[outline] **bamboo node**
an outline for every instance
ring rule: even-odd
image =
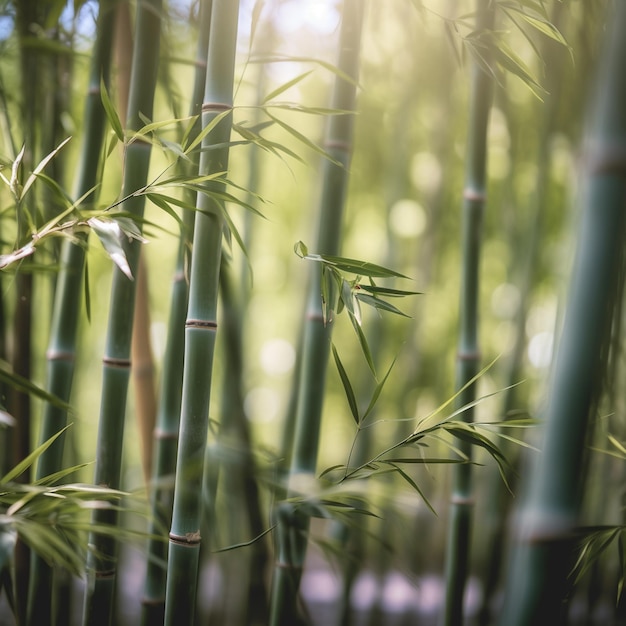
[[[103,364],[110,367],[115,368],[121,368],[123,369],[131,367],[131,360],[126,358],[118,358],[103,356]]]
[[[75,353],[70,351],[48,350],[46,353],[47,360],[52,361],[68,361],[73,362],[75,359]]]
[[[217,329],[217,321],[204,320],[192,319],[187,319],[185,325],[186,328],[198,328]]]
[[[351,151],[351,144],[345,141],[337,140],[329,140],[324,142],[324,147],[327,149],[334,149],[341,150],[346,152]]]
[[[485,192],[477,190],[470,187],[466,187],[463,192],[463,197],[465,200],[479,202],[486,202],[487,196]]]
[[[597,145],[593,144],[587,146],[584,155],[584,160],[589,171],[593,174],[622,174],[626,173],[626,150],[623,146],[612,144]]]
[[[480,361],[482,356],[480,351],[459,351],[457,354],[457,358],[462,361]]]
[[[189,532],[184,535],[178,535],[174,533],[170,532],[169,535],[169,540],[180,545],[191,546],[199,545],[201,542],[201,536],[199,531],[194,532]]]
[[[280,569],[295,571],[300,571],[304,568],[300,565],[297,565],[288,563],[283,561],[279,561],[276,563],[276,567]]]
[[[178,440],[178,430],[174,431],[168,431],[160,427],[156,427],[153,431],[153,435],[155,439],[160,440]]]
[[[475,500],[472,496],[467,496],[453,495],[450,500],[451,504],[455,505],[471,507],[475,505]]]
[[[95,577],[99,579],[115,578],[116,574],[116,570],[114,569],[108,569],[106,570],[98,571],[98,569],[95,573]]]
[[[225,103],[207,102],[202,104],[202,113],[211,112],[220,112],[225,111],[232,110],[232,105]]]

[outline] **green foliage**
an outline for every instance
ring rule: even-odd
[[[67,478],[84,468],[85,464],[71,467],[42,478],[31,484],[15,481],[30,468],[64,431],[61,431],[36,449],[26,458],[0,478],[0,534],[2,541],[0,569],[5,569],[18,537],[49,564],[62,567],[77,575],[85,573],[88,532],[132,540],[143,538],[144,534],[105,524],[92,525],[90,519],[91,511],[104,508],[131,511],[145,515],[146,509],[137,496],[126,492],[99,486],[66,482]]]

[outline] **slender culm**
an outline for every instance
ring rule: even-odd
[[[479,283],[482,223],[486,196],[487,129],[492,97],[492,77],[475,61],[472,65],[472,75],[466,161],[465,184],[463,196],[462,217],[461,287],[459,320],[460,325],[457,360],[456,384],[458,389],[464,388],[458,397],[457,406],[462,407],[472,403],[476,396],[475,384],[467,385],[478,373],[480,365],[480,351],[478,337]],[[463,598],[469,563],[471,519],[474,502],[471,477],[471,463],[454,466],[445,568],[446,576],[446,596],[441,621],[444,626],[460,626],[463,622]],[[493,29],[494,3],[489,0],[477,0],[476,31],[486,33]],[[472,448],[469,443],[460,441],[458,445],[466,456],[471,460]],[[466,422],[473,422],[473,408],[468,408],[459,416]]]
[[[185,322],[188,300],[188,285],[185,273],[188,260],[188,243],[193,231],[195,214],[190,210],[186,210],[183,215],[184,230],[181,234],[172,288],[167,340],[164,358],[162,380],[154,439],[155,450],[152,476],[151,493],[152,518],[149,531],[152,536],[159,536],[163,529],[170,527],[173,502],[173,486],[169,483],[175,474],[180,417],[185,336]],[[146,577],[142,605],[142,625],[149,626],[163,623],[165,606],[167,543],[157,538],[149,540]],[[190,107],[190,116],[200,115],[206,75],[206,64],[211,16],[212,0],[203,0],[200,5],[199,32],[197,47],[195,77]],[[197,124],[190,136],[190,142],[198,135],[201,124]],[[190,192],[191,200],[195,201],[195,193]]]
[[[609,36],[599,70],[589,128],[583,150],[580,202],[582,211],[577,248],[558,348],[552,374],[545,414],[545,430],[542,449],[532,474],[528,497],[516,525],[517,533],[506,590],[504,607],[498,623],[508,626],[565,623],[566,596],[569,589],[568,575],[573,564],[574,530],[578,524],[584,484],[588,435],[601,390],[606,347],[609,343],[615,303],[624,269],[626,178],[626,78],[623,69],[626,59],[626,39],[622,36],[626,25],[626,3],[613,3],[609,12]]]
[[[74,370],[78,324],[83,283],[84,247],[67,239],[62,243],[61,264],[55,294],[50,339],[47,354],[47,391],[66,402],[70,399]],[[103,142],[105,115],[100,94],[101,79],[104,86],[109,83],[113,14],[113,0],[100,2],[88,90],[85,105],[84,137],[81,149],[81,165],[76,184],[76,197],[81,197],[95,187]],[[31,566],[27,624],[44,626],[51,623],[52,569],[41,559],[33,555]],[[67,422],[67,411],[60,406],[47,402],[44,406],[39,442],[43,443],[64,428]],[[39,458],[36,474],[37,480],[61,469],[64,439],[62,434]],[[85,199],[88,205],[94,202],[93,194]],[[76,234],[84,239],[84,235]]]
[[[130,357],[135,285],[121,270],[114,267],[109,319],[103,364],[103,378],[96,457],[95,484],[116,488],[120,486],[122,447],[130,366]],[[161,0],[150,0],[137,5],[135,38],[128,108],[128,126],[130,130],[138,130],[143,126],[142,117],[151,119],[158,64],[161,12]],[[111,624],[116,571],[116,543],[113,538],[94,534],[89,538],[93,549],[90,558],[90,577],[85,600],[84,625]],[[148,141],[135,140],[126,144],[122,192],[124,198],[146,184],[150,160],[151,145]],[[123,204],[123,210],[139,219],[143,216],[145,198],[141,195],[129,197]],[[140,246],[139,241],[125,242],[125,252],[130,270],[135,276],[138,265]],[[93,523],[117,524],[117,511],[102,509],[94,512]]]
[[[190,275],[189,301],[185,331],[185,344],[182,397],[173,514],[170,537],[165,613],[165,624],[169,626],[191,625],[194,619],[200,545],[201,499],[204,459],[208,429],[208,414],[211,386],[211,376],[217,326],[217,306],[224,223],[224,204],[210,193],[223,191],[224,183],[218,180],[207,183],[205,192],[198,195]],[[227,113],[203,139],[199,171],[200,175],[227,171],[230,133],[232,122],[234,71],[239,4],[232,0],[214,0],[212,8],[204,102],[202,106],[202,123],[204,129],[221,114]]]
[[[330,353],[330,341],[333,324],[332,320],[324,321],[322,312],[320,268],[314,266],[311,271],[306,318],[303,328],[302,353],[299,371],[295,432],[288,479],[301,475],[313,477],[316,469],[327,364]],[[347,194],[353,135],[354,115],[331,116],[328,122],[325,144],[325,148],[334,161],[323,161],[318,231],[314,252],[336,256],[339,251],[344,208]],[[305,515],[285,503],[279,505],[277,516],[278,551],[272,586],[270,623],[275,626],[297,622],[296,602],[306,550],[309,520]],[[364,4],[364,0],[345,0],[343,9],[338,68],[350,78],[336,77],[331,107],[344,111],[355,111],[355,106]]]

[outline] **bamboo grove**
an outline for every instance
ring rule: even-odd
[[[624,2],[603,0],[0,0],[0,625],[159,625],[438,624],[442,625],[619,624],[625,621],[624,484],[626,465],[623,378],[624,214],[626,134]]]

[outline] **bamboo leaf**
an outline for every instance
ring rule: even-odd
[[[341,163],[335,159],[326,151],[297,130],[292,126],[281,120],[277,117],[268,112],[267,115],[278,125],[299,141],[316,153],[324,157],[337,166],[342,167]]]
[[[83,272],[83,291],[85,295],[85,314],[87,317],[87,321],[91,323],[91,292],[89,288],[89,263],[87,258],[85,258],[85,268]]]
[[[103,78],[101,76],[100,83],[100,90],[101,98],[105,113],[113,131],[114,131],[116,137],[120,142],[124,143],[124,134],[123,127],[118,114],[109,96],[107,88]],[[109,155],[112,148],[110,146]]]
[[[265,97],[262,102],[264,104],[280,95],[292,87],[296,85],[309,76],[314,70],[309,70],[295,77],[272,91],[267,95]]]
[[[379,310],[385,311],[408,318],[410,318],[410,316],[406,314],[399,309],[393,305],[379,298],[365,294],[359,294],[357,293],[355,297],[360,301]]]
[[[69,428],[69,425],[68,425],[39,446],[0,479],[0,484],[5,484],[11,482],[29,468],[50,446],[57,438]]]
[[[382,266],[368,262],[349,258],[321,254],[319,259],[328,263],[340,270],[355,274],[371,277],[375,277],[382,278],[389,277],[410,278],[403,274]],[[315,260],[319,260],[310,255],[306,257]]]
[[[540,7],[534,2],[532,8],[537,12],[534,14],[530,14],[521,7],[513,2],[501,2],[500,5],[509,11],[513,11],[533,28],[544,35],[563,45],[571,51],[571,47],[568,43],[565,38],[555,25],[550,22],[545,15],[540,15]]]
[[[203,128],[188,146],[184,148],[184,153],[188,154],[201,144],[205,137],[226,117],[233,112],[229,109],[218,114],[207,124]]]
[[[53,150],[45,157],[38,164],[25,182],[20,198],[24,197],[38,176],[46,166],[59,152],[70,140],[72,137],[68,137],[60,143],[57,148]]]
[[[374,376],[376,377],[376,371],[372,354],[368,343],[364,333],[360,325],[353,315],[349,315],[349,319],[351,320],[353,327],[357,335],[363,354],[370,369]]]
[[[378,400],[381,393],[395,364],[396,360],[395,357],[384,376],[381,380],[376,386],[373,393],[368,406],[363,416],[363,421],[369,416]]]
[[[357,401],[351,384],[349,378],[341,361],[338,353],[334,344],[331,345],[333,357],[343,385],[346,396],[351,412],[356,424],[358,427],[360,421]]]
[[[108,255],[117,266],[130,280],[134,280],[122,243],[122,230],[116,220],[107,220],[95,217],[88,220],[88,224],[93,229]]]
[[[3,361],[0,361],[0,382],[4,383],[18,390],[32,395],[68,412],[72,411],[71,406],[56,396],[39,387],[27,379],[11,371],[10,365]]]
[[[422,295],[422,292],[402,290],[383,287],[375,285],[370,285],[363,283],[359,283],[359,289],[369,292],[375,295],[383,295],[389,297],[403,297],[411,295]]]
[[[438,515],[430,502],[423,492],[412,478],[398,466],[393,463],[389,462],[389,463],[402,478],[417,492],[431,512],[436,516]]]

